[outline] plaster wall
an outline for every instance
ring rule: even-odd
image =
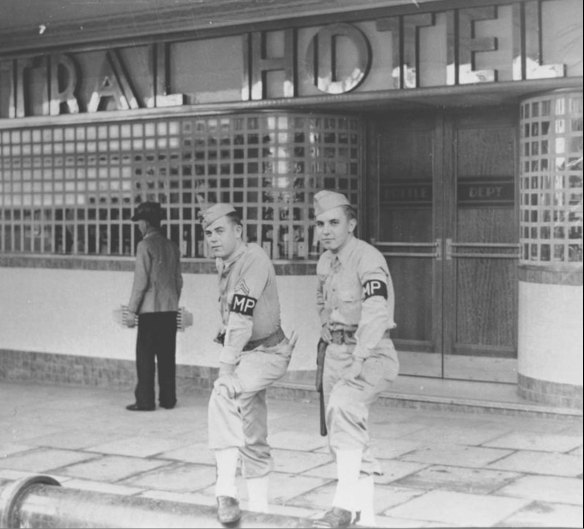
[[[123,328],[114,323],[112,311],[129,300],[133,274],[126,272],[25,268],[0,268],[0,349],[17,350],[130,360],[134,359],[136,330]],[[177,363],[187,365],[218,366],[218,346],[212,342],[219,326],[216,277],[211,274],[183,274],[185,284],[180,304],[193,313],[194,325],[177,334]],[[320,327],[315,308],[315,292],[316,278],[312,276],[278,276],[283,328],[287,335],[294,329],[300,337],[289,370],[310,370],[315,368],[315,350]]]

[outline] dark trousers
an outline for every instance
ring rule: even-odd
[[[160,406],[173,407],[176,403],[176,350],[177,312],[159,312],[157,313],[147,313],[139,315],[136,350],[137,385],[135,391],[136,402],[139,407],[150,408],[155,407],[155,366],[157,363],[158,371],[159,399]]]

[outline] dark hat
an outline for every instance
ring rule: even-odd
[[[134,214],[131,218],[132,221],[145,220],[152,222],[161,221],[161,207],[160,203],[156,202],[144,202],[139,204],[135,210]]]

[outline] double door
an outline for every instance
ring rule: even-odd
[[[517,121],[513,107],[468,114],[447,112],[417,117],[389,115],[375,118],[372,124],[369,160],[375,160],[376,187],[368,190],[368,200],[375,205],[375,214],[369,230],[373,243],[386,255],[396,294],[396,328],[391,334],[399,352],[402,374],[469,380],[516,383],[518,225],[516,195],[516,147]]]

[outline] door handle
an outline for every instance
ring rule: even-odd
[[[442,239],[436,239],[435,242],[424,243],[408,242],[384,242],[378,241],[374,238],[370,239],[371,244],[378,248],[383,255],[387,257],[405,257],[428,258],[432,258],[438,260],[442,260],[443,255],[442,248]],[[404,251],[409,248],[416,249],[413,251]]]
[[[462,242],[453,242],[451,237],[445,240],[445,260],[451,260],[454,258],[490,258],[519,259],[520,245],[511,243],[484,243]],[[463,250],[477,250],[491,250],[484,253]],[[515,252],[497,252],[497,250],[515,250]],[[462,249],[462,251],[455,251],[458,249]]]

